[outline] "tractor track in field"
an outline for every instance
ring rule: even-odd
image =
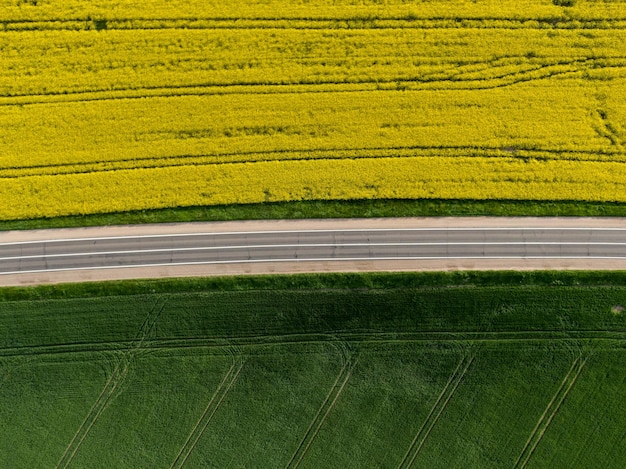
[[[552,397],[527,440],[525,445],[515,463],[514,468],[525,468],[548,428],[563,403],[586,365],[589,355],[581,356],[576,357],[568,372],[563,379],[558,389]]]
[[[160,298],[159,296],[146,316],[135,338],[130,347],[122,350],[124,353],[110,375],[100,394],[90,409],[63,453],[56,467],[58,469],[69,467],[93,427],[101,415],[106,409],[113,397],[117,395],[120,387],[126,378],[135,355],[137,351],[141,349],[146,339],[152,331],[160,314],[164,309],[167,299]]]
[[[311,422],[299,444],[286,466],[286,468],[297,468],[302,463],[319,432],[343,391],[352,374],[353,371],[357,364],[358,360],[351,357],[347,357],[342,368],[325,399]]]
[[[411,468],[422,448],[436,424],[452,398],[474,360],[476,356],[464,354],[445,385],[411,443],[397,469]]]
[[[241,359],[236,359],[218,386],[200,417],[192,429],[176,457],[170,466],[170,469],[182,468],[198,443],[213,417],[220,407],[231,388],[237,380],[241,371],[244,367],[245,361]]]
[[[158,340],[143,344],[141,352],[152,352],[193,349],[203,349],[226,350],[230,345],[259,348],[273,346],[331,344],[340,341],[366,345],[382,344],[427,343],[432,341],[458,343],[487,343],[492,342],[518,344],[521,342],[538,343],[559,341],[564,342],[573,342],[585,340],[601,341],[611,345],[623,342],[626,338],[626,331],[619,332],[589,331],[563,332],[555,331],[530,331],[526,332],[477,332],[471,333],[457,332],[442,332],[407,334],[388,333],[332,334],[304,334],[300,335],[217,338],[202,338],[194,337]],[[63,354],[125,351],[129,349],[129,342],[94,342],[96,343],[68,344],[49,346],[17,347],[0,349],[0,357],[54,356]]]
[[[301,150],[273,150],[254,152],[247,152],[195,155],[173,155],[169,157],[141,157],[133,159],[119,159],[101,163],[85,162],[71,162],[59,164],[23,166],[19,167],[11,166],[0,168],[0,178],[11,179],[32,176],[45,176],[52,177],[62,175],[104,173],[122,170],[137,170],[164,167],[175,167],[250,164],[260,164],[278,161],[296,161],[352,159],[362,159],[432,157],[447,157],[451,158],[466,157],[497,158],[510,157],[523,160],[529,159],[542,161],[567,159],[577,161],[588,161],[612,163],[626,159],[626,153],[621,146],[613,150],[595,153],[583,150],[569,149],[558,150],[549,148],[528,150],[523,148],[514,148],[506,150],[497,147],[455,146],[418,146],[414,145],[367,148],[314,148],[305,152]]]
[[[531,67],[498,73],[493,76],[463,78],[465,74],[475,74],[475,71],[463,72],[441,78],[434,78],[441,72],[431,72],[435,77],[424,76],[417,74],[413,76],[379,77],[368,79],[353,79],[301,80],[259,83],[255,82],[213,82],[181,84],[170,86],[148,86],[135,88],[75,90],[67,90],[43,93],[21,94],[0,96],[0,106],[17,106],[56,103],[69,103],[152,98],[167,98],[187,96],[203,96],[241,94],[285,94],[390,91],[421,91],[486,90],[507,87],[522,83],[553,78],[566,75],[579,74],[589,70],[614,70],[626,68],[625,57],[610,57],[610,61],[619,59],[620,63],[606,64],[604,57],[582,57],[544,63],[520,63],[519,66]],[[492,65],[480,70],[485,73],[502,66],[490,60],[483,63]]]
[[[100,394],[92,406],[70,442],[66,448],[57,465],[57,469],[69,467],[80,448],[94,425],[100,416],[107,407],[111,399],[117,392],[119,386],[123,382],[127,375],[129,367],[129,362],[125,360],[123,364],[119,363],[113,371]]]
[[[379,17],[351,15],[332,17],[279,16],[275,17],[262,16],[234,17],[225,16],[219,17],[116,17],[97,19],[89,17],[27,19],[23,18],[5,19],[0,22],[1,32],[64,31],[74,31],[78,30],[98,32],[107,31],[127,31],[184,29],[201,30],[252,30],[267,29],[326,30],[413,29],[469,29],[526,30],[579,30],[596,29],[605,30],[626,29],[626,18],[606,18],[601,19],[583,18],[573,20],[566,16],[511,18],[490,16],[480,17],[447,17],[443,16],[421,17],[412,14],[404,16],[400,15],[379,16]]]

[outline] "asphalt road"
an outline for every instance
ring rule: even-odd
[[[27,274],[149,267],[249,264],[319,263],[375,261],[392,262],[416,261],[480,259],[518,260],[541,259],[626,260],[626,227],[559,226],[517,227],[498,226],[469,227],[420,227],[295,229],[191,232],[150,234],[134,234],[110,236],[61,237],[57,234],[47,239],[0,241],[0,278]],[[212,224],[202,224],[210,228]]]

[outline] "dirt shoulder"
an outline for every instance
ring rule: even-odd
[[[22,231],[10,231],[0,232],[0,243],[60,239],[126,236],[161,235],[188,233],[299,230],[315,230],[405,228],[516,228],[626,228],[626,218],[608,218],[575,217],[569,218],[520,217],[433,217],[431,218],[393,218],[276,220],[182,223],[131,225]]]

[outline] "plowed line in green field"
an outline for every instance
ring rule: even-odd
[[[70,442],[66,448],[57,466],[57,469],[70,467],[69,466],[94,425],[107,407],[111,398],[115,395],[120,384],[125,380],[136,351],[143,347],[146,338],[152,331],[160,314],[165,306],[167,299],[157,298],[157,300],[147,314],[130,348],[126,349],[125,353],[111,374],[102,391],[92,406]]]
[[[297,468],[304,459],[308,451],[324,423],[344,389],[351,376],[353,370],[358,361],[349,359],[341,370],[334,383],[321,406],[317,412],[296,450],[287,464],[286,468]]]
[[[536,424],[523,449],[516,461],[514,467],[522,469],[526,466],[544,435],[551,422],[574,385],[586,364],[588,357],[583,358],[579,356],[574,361],[571,367]]]
[[[201,437],[232,387],[237,380],[244,365],[244,361],[239,361],[232,365],[212,396],[210,400],[197,422],[192,429],[188,437],[174,460],[170,466],[170,469],[178,468],[182,468],[193,451]]]
[[[281,346],[294,344],[305,345],[327,344],[340,339],[344,341],[360,344],[412,344],[427,343],[432,341],[454,343],[458,342],[487,343],[491,342],[512,344],[554,341],[569,342],[573,340],[592,340],[598,343],[605,342],[609,349],[622,348],[618,343],[623,343],[626,338],[626,331],[605,332],[601,331],[582,331],[570,333],[562,333],[558,331],[498,332],[483,333],[479,332],[469,333],[441,332],[410,334],[392,334],[369,333],[339,335],[313,334],[297,334],[281,336],[265,336],[238,338],[234,337],[220,337],[216,339],[191,337],[155,341],[142,346],[142,350],[156,351],[169,351],[199,349],[223,349],[225,341],[243,347]],[[127,342],[96,342],[76,344],[62,344],[50,346],[16,347],[8,347],[0,350],[0,357],[52,356],[65,354],[128,350],[129,346]]]
[[[464,355],[438,397],[425,420],[415,436],[398,467],[398,469],[406,468],[410,468],[419,454],[434,427],[447,406],[474,360],[474,356],[469,357]]]

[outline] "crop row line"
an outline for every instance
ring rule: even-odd
[[[416,459],[434,427],[458,388],[464,377],[474,360],[474,356],[464,355],[451,375],[411,443],[397,469],[410,468]]]
[[[586,364],[589,357],[584,357],[580,356],[575,359],[556,392],[552,397],[546,408],[540,417],[520,454],[513,467],[523,469],[527,464],[544,435],[548,427],[574,385]]]
[[[287,464],[286,468],[297,468],[302,463],[312,444],[331,411],[342,393],[357,363],[356,359],[348,358],[337,377],[325,399],[314,417],[298,446]]]
[[[532,68],[502,73],[492,77],[480,77],[464,78],[462,73],[440,78],[431,76],[423,77],[419,76],[386,78],[331,80],[302,80],[290,82],[252,82],[212,83],[136,88],[132,89],[75,91],[69,90],[36,94],[12,95],[0,96],[0,106],[17,106],[73,102],[83,102],[172,97],[247,94],[245,95],[328,93],[380,91],[422,91],[486,90],[511,86],[516,84],[568,75],[572,78],[581,78],[585,72],[607,70],[620,71],[626,67],[623,57],[607,58],[584,58],[544,64],[536,64]],[[619,61],[610,64],[602,63],[603,60]]]
[[[309,30],[332,29],[352,29],[356,30],[379,29],[505,29],[509,30],[524,29],[582,29],[607,30],[626,29],[626,18],[585,18],[575,19],[564,17],[515,18],[480,17],[441,17],[421,18],[414,15],[393,17],[359,16],[345,17],[313,17],[239,18],[189,18],[112,18],[100,17],[28,19],[5,19],[0,22],[0,31],[11,32],[44,31],[65,31],[90,30],[99,32],[110,30],[222,29],[236,30],[241,29],[305,29]]]
[[[244,360],[236,360],[232,365],[218,386],[200,417],[194,426],[170,467],[170,469],[178,468],[182,468],[198,443],[212,419],[232,387],[237,380],[244,365]]]
[[[333,155],[325,155],[320,157],[308,156],[280,159],[259,159],[228,161],[201,161],[186,160],[180,161],[180,157],[174,157],[158,161],[151,165],[132,165],[118,167],[114,162],[103,167],[98,164],[94,164],[95,167],[64,171],[39,173],[22,170],[8,170],[0,169],[0,179],[16,179],[35,176],[40,177],[45,176],[49,177],[82,174],[110,173],[120,171],[138,171],[159,168],[202,167],[248,164],[260,164],[274,162],[312,161],[329,161],[345,159],[358,160],[374,160],[382,158],[425,158],[438,158],[479,157],[485,159],[512,158],[522,161],[532,160],[537,161],[559,161],[565,159],[542,154],[522,155],[506,154],[490,154],[487,150],[484,154],[479,155],[463,154],[449,154],[435,155],[431,154],[389,155],[356,154],[347,156]],[[584,161],[591,161],[599,164],[603,163],[612,164],[619,160],[606,160],[592,157],[588,159],[580,158],[569,158],[569,160]],[[626,152],[615,152],[613,156],[625,156]],[[571,154],[565,150],[560,153],[561,156]]]
[[[560,341],[566,343],[581,341],[605,342],[609,349],[623,350],[626,346],[626,331],[563,331],[555,330],[549,331],[481,332],[468,332],[442,331],[411,333],[380,332],[349,334],[339,332],[329,333],[294,334],[290,335],[210,338],[190,337],[171,339],[158,339],[142,345],[142,353],[196,349],[221,350],[228,354],[228,347],[233,345],[256,348],[293,345],[316,345],[333,344],[339,340],[357,345],[431,343],[429,342],[508,343],[514,344],[526,342],[530,345],[550,341]],[[18,347],[8,347],[0,349],[0,357],[39,356],[52,356],[77,353],[109,352],[129,349],[129,342],[95,342],[76,344],[62,344],[46,346]]]

